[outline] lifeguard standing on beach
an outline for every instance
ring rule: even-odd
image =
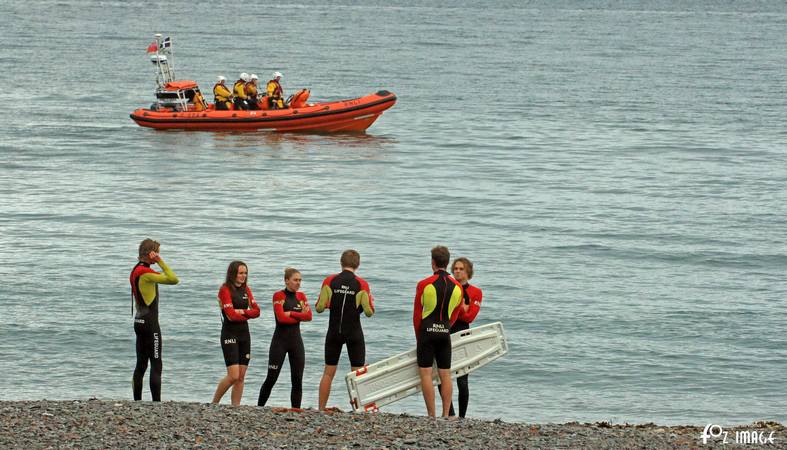
[[[365,341],[360,319],[361,310],[368,318],[374,314],[374,304],[368,283],[355,273],[360,264],[360,255],[356,250],[350,249],[343,252],[340,258],[341,272],[328,277],[324,280],[315,309],[321,314],[326,308],[330,310],[329,325],[325,340],[325,363],[324,372],[319,385],[319,410],[325,410],[343,345],[346,345],[352,371],[361,369],[365,364]]]
[[[480,309],[482,298],[482,293],[481,289],[468,283],[473,276],[473,264],[467,257],[460,257],[455,259],[452,265],[452,273],[455,279],[462,285],[463,291],[463,303],[460,309],[459,316],[450,329],[451,334],[463,331],[469,329],[471,324],[475,319]],[[466,414],[469,398],[468,375],[464,375],[457,378],[459,410],[459,417],[464,418]],[[453,403],[450,405],[449,416],[454,416],[455,414]],[[442,384],[438,386],[442,389]]]
[[[417,360],[423,395],[429,416],[435,417],[435,396],[432,381],[432,366],[436,361],[440,383],[444,386],[441,392],[442,408],[442,416],[448,417],[452,395],[452,389],[450,373],[452,343],[451,345],[450,329],[460,313],[463,294],[461,285],[447,273],[446,269],[450,259],[449,250],[443,246],[436,246],[431,250],[433,275],[420,281],[417,286],[414,304],[413,321],[417,342]]]
[[[260,309],[254,299],[251,289],[247,284],[248,268],[243,261],[232,261],[228,267],[225,282],[220,288],[218,298],[222,316],[221,345],[228,374],[220,380],[211,403],[219,403],[222,397],[231,386],[231,405],[236,406],[240,405],[241,398],[243,393],[245,378],[251,356],[251,340],[248,323],[248,319],[257,318],[260,314]]]
[[[272,299],[276,326],[270,345],[267,376],[260,390],[258,401],[258,406],[265,406],[272,390],[278,378],[285,356],[289,356],[290,371],[292,384],[291,395],[291,407],[300,409],[302,397],[302,381],[305,362],[305,352],[300,330],[300,321],[312,321],[312,311],[308,304],[305,294],[299,290],[301,285],[302,279],[301,273],[295,268],[287,268],[284,272],[285,289],[275,292]]]
[[[160,243],[151,239],[145,239],[139,244],[138,257],[139,261],[133,269],[130,276],[130,280],[132,296],[132,310],[137,309],[134,318],[134,328],[136,336],[136,365],[132,381],[134,401],[142,400],[142,388],[143,378],[148,366],[148,360],[151,364],[150,383],[150,388],[153,401],[161,401],[162,347],[162,339],[158,320],[159,284],[177,284],[179,280],[175,273],[164,262],[159,255]],[[158,264],[164,273],[157,272],[150,267],[153,264]]]

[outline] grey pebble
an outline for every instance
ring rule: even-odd
[[[0,402],[0,449],[53,448],[103,449],[108,448],[237,448],[288,449],[360,448],[379,449],[424,448],[444,449],[517,449],[521,448],[646,449],[681,448],[724,449],[722,441],[702,443],[699,437],[703,426],[620,425],[608,423],[586,424],[533,424],[475,420],[447,421],[405,414],[372,413],[368,414],[342,413],[325,414],[314,410],[299,412],[274,412],[269,408],[220,406],[197,403],[166,402],[162,403],[90,400],[81,402],[67,401]],[[764,430],[773,431],[778,440],[776,447],[785,448],[786,433],[783,425],[773,422],[759,423],[729,429]]]

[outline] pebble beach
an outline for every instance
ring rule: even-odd
[[[448,420],[402,414],[374,413],[360,414],[338,411],[324,413],[313,410],[244,406],[236,407],[198,403],[170,402],[154,403],[90,399],[75,401],[0,401],[0,449],[31,449],[181,448],[340,449],[447,449],[580,448],[584,449],[763,448],[787,448],[784,425],[774,422],[760,422],[727,430],[732,433],[726,444],[717,439],[702,443],[700,436],[703,430],[701,426],[661,426],[653,424],[638,425],[599,423],[532,424],[470,419]],[[744,446],[729,442],[736,429],[763,431],[765,436],[774,436],[774,443]]]

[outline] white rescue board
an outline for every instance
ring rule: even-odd
[[[366,366],[359,370],[348,373],[345,378],[352,408],[355,412],[375,411],[384,406],[421,391],[420,377],[417,362],[416,348]],[[451,377],[456,378],[472,372],[507,353],[508,349],[501,321],[451,334],[452,356]],[[438,373],[434,365],[432,378],[435,385],[439,383]]]

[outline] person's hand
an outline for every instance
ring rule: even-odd
[[[160,261],[161,259],[160,255],[156,252],[155,251],[151,251],[150,253],[149,251],[148,257],[152,263],[153,262],[156,263]]]
[[[245,316],[245,309],[235,309],[236,314],[238,314],[242,316]]]

